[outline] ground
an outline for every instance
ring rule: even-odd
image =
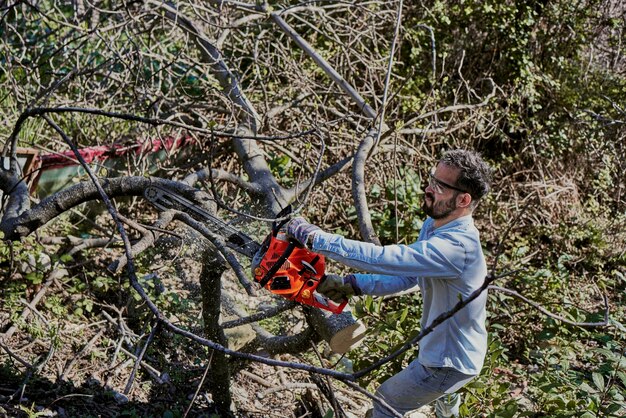
[[[106,388],[96,381],[87,381],[78,387],[70,382],[60,383],[34,376],[27,380],[25,376],[17,376],[5,368],[0,377],[0,417],[140,417],[175,417],[179,416],[198,417],[210,417],[212,412],[210,394],[203,390],[195,393],[196,382],[191,382],[187,391],[164,384],[158,391],[154,386],[138,383],[136,388],[128,398],[112,388]],[[288,370],[280,370],[261,364],[252,364],[234,378],[231,389],[238,417],[247,418],[284,417],[288,418],[303,417],[322,417],[330,408],[330,404],[322,395],[317,385],[305,374]],[[333,392],[347,417],[364,417],[370,404],[367,397],[337,382],[331,381]],[[427,407],[409,416],[413,418],[429,418],[433,416],[431,408]],[[193,407],[189,407],[193,399]]]

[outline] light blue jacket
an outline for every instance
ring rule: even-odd
[[[338,235],[320,231],[315,233],[312,250],[353,268],[374,274],[355,274],[357,283],[363,294],[383,296],[396,293],[419,286],[423,299],[422,329],[429,325],[437,316],[450,310],[461,298],[466,299],[471,293],[482,285],[487,274],[487,267],[481,247],[478,231],[474,225],[472,217],[468,215],[450,222],[435,229],[433,221],[430,217],[424,223],[417,241],[410,245],[395,245],[379,246],[369,243],[346,239]],[[450,367],[469,375],[476,375],[481,371],[487,348],[487,332],[485,327],[487,291],[437,327],[420,341],[419,360],[423,365],[430,367]]]

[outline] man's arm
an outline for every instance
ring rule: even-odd
[[[318,286],[317,291],[323,294],[338,303],[345,298],[354,295],[363,295],[382,296],[400,293],[407,290],[416,288],[419,280],[415,277],[408,277],[384,275],[362,274],[351,274],[344,276],[329,274],[322,283]]]
[[[437,236],[408,245],[398,245],[378,246],[373,244],[347,239],[339,235],[327,233],[302,218],[296,218],[287,225],[287,234],[308,248],[329,258],[356,269],[374,274],[359,274],[342,277],[337,276],[317,290],[323,293],[326,286],[334,294],[347,289],[353,294],[385,295],[394,294],[417,286],[417,277],[458,278],[465,268],[466,252],[462,244],[451,235]]]
[[[410,289],[414,289],[418,284],[418,278],[409,276],[398,276],[374,274],[354,274],[356,284],[363,295],[382,296],[396,294]]]
[[[356,269],[370,273],[393,276],[455,278],[459,277],[463,270],[465,262],[465,250],[460,242],[440,237],[434,237],[428,240],[419,241],[410,245],[396,245],[378,246],[374,244],[347,239],[337,235],[324,232],[320,230],[315,232],[312,241],[311,250]]]

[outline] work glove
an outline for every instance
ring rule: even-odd
[[[322,230],[318,227],[309,223],[302,217],[297,217],[292,219],[287,223],[286,228],[286,233],[288,237],[298,242],[302,246],[310,249],[311,244],[312,246],[312,241],[308,241],[314,237],[314,233]]]
[[[362,293],[356,282],[356,277],[353,275],[341,276],[332,274],[328,274],[322,282],[317,286],[316,291],[322,294],[337,303],[339,303],[350,296],[355,295],[361,295]]]

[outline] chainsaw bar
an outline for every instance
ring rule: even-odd
[[[144,191],[144,197],[155,207],[163,211],[171,209],[177,210],[186,213],[198,221],[203,223],[208,229],[224,238],[227,246],[232,249],[249,258],[253,258],[254,256],[261,247],[255,240],[238,230],[228,223],[217,217],[190,201],[176,193],[156,186],[149,186]]]

